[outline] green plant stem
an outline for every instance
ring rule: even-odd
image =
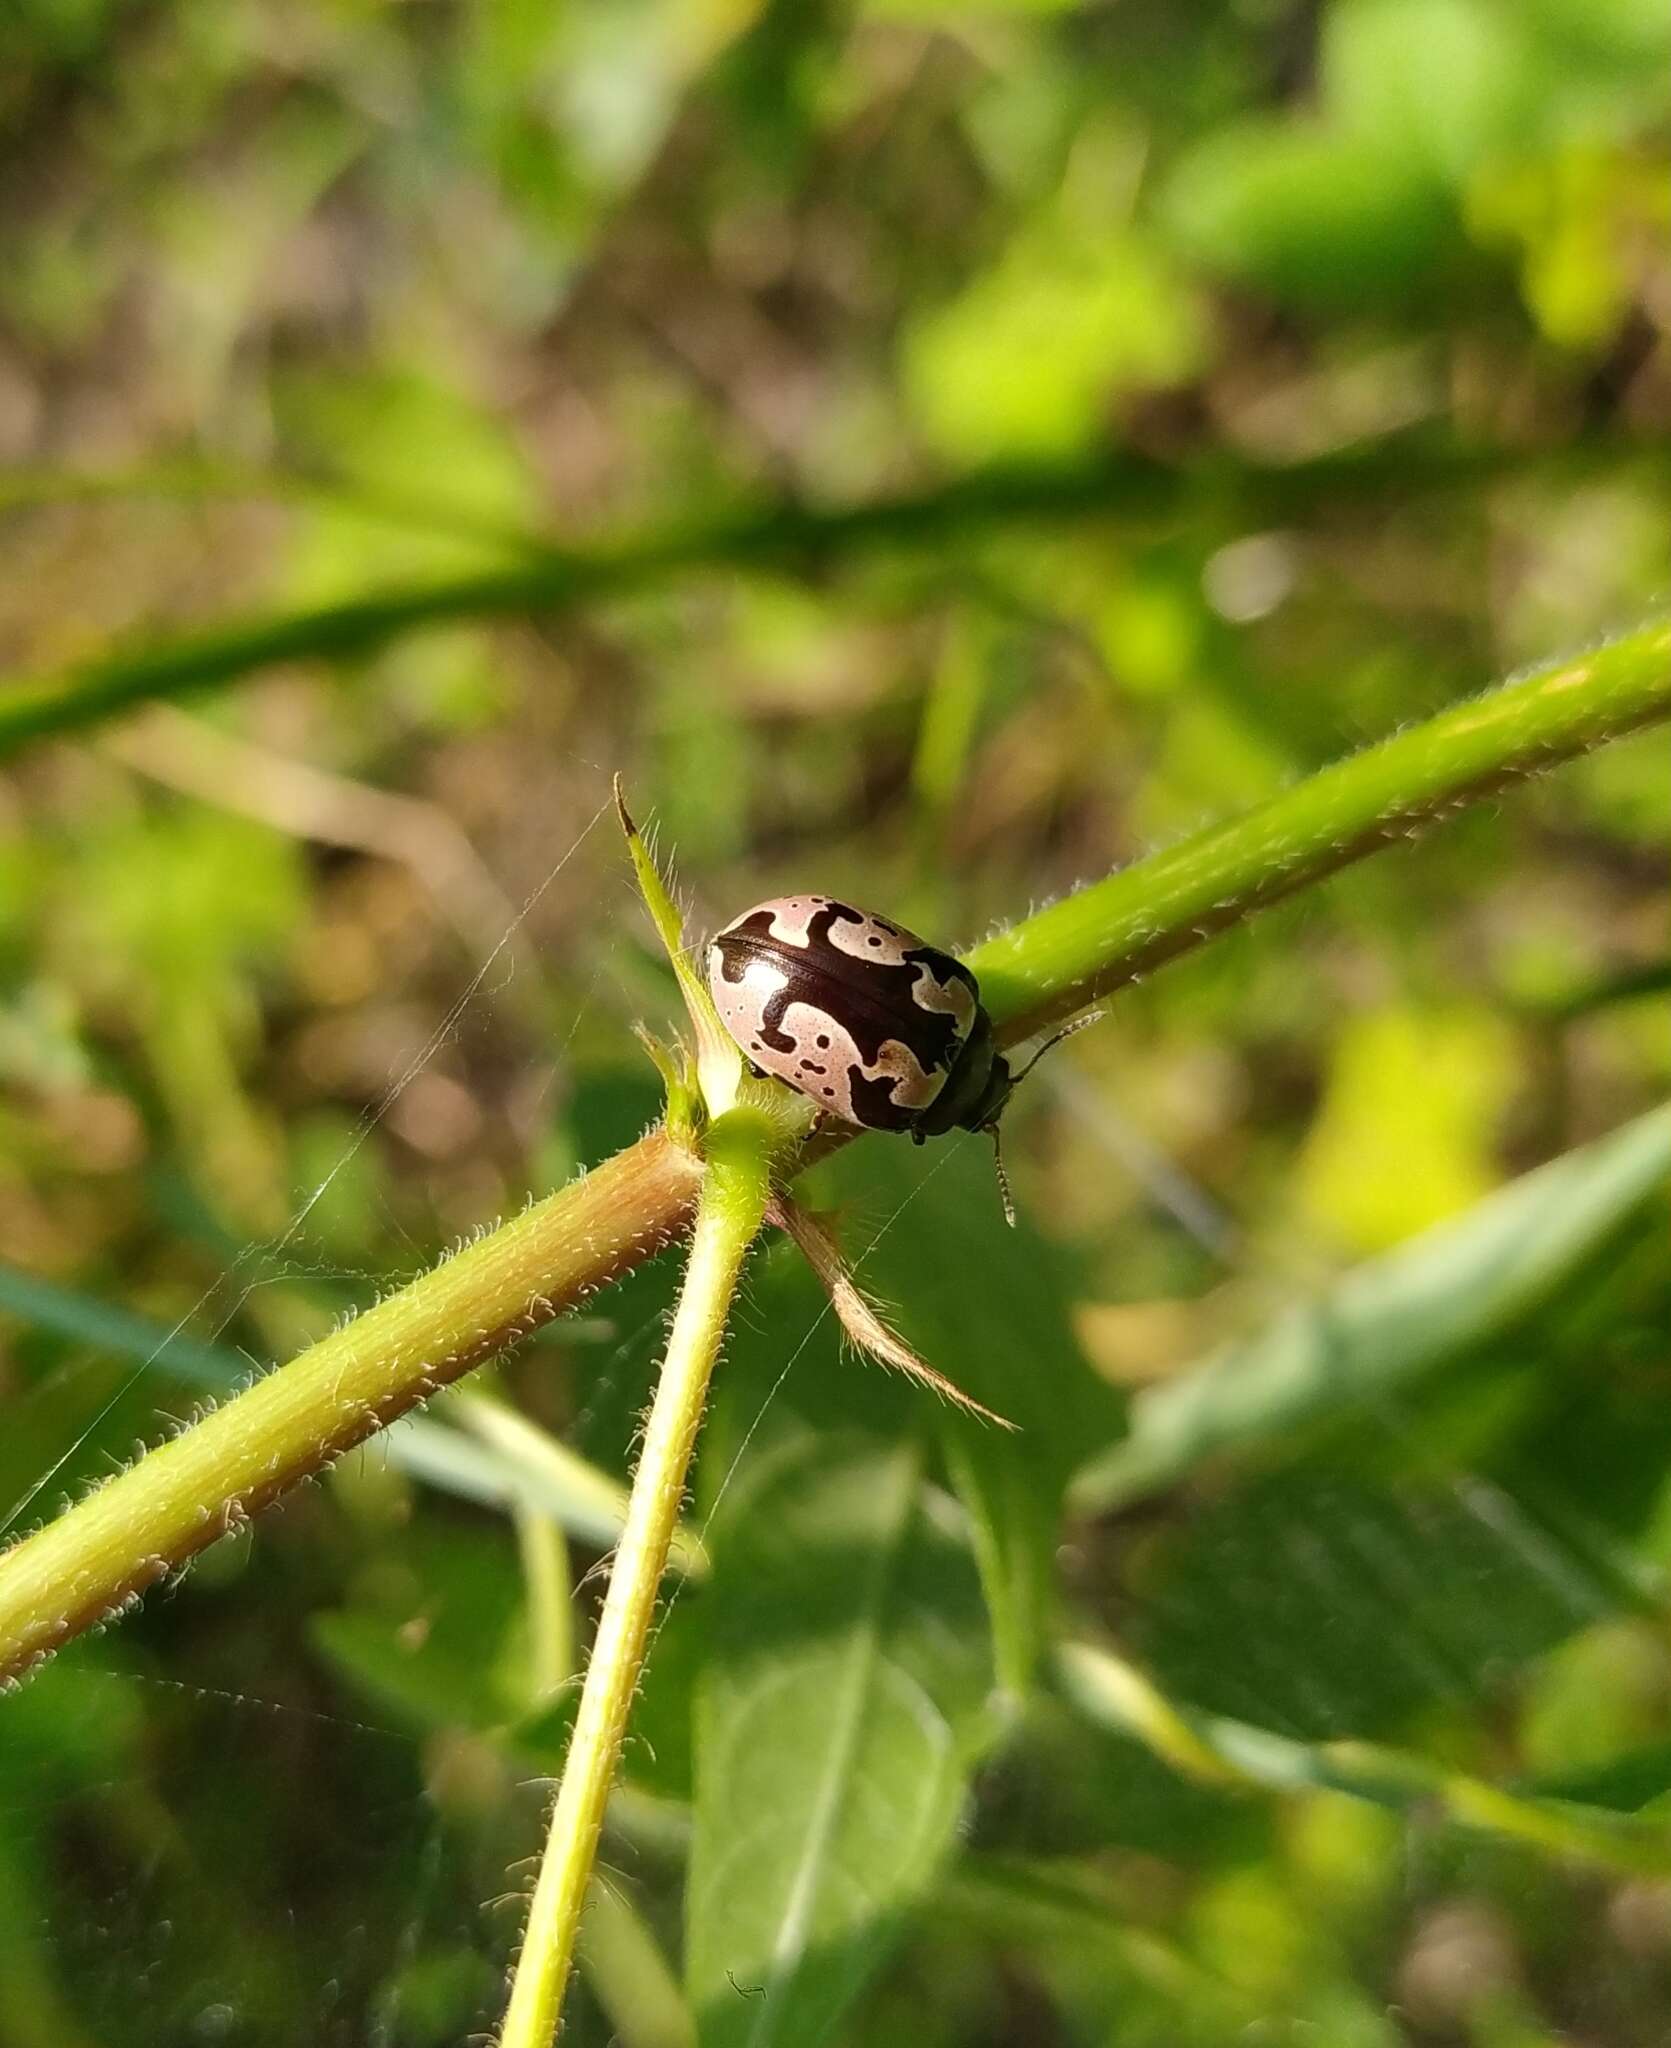
[[[1535,772],[1671,714],[1671,623],[1662,621],[1472,699],[1333,765],[1233,821],[1145,859],[985,942],[967,956],[1002,1038],[1011,1043],[1067,1016],[1272,903]]]
[[[1182,517],[1243,527],[1294,520],[1325,506],[1470,485],[1539,457],[1517,449],[1469,448],[1419,432],[1291,464],[1163,463],[1124,452],[1058,466],[994,470],[896,497],[841,508],[778,504],[589,547],[543,546],[507,568],[293,613],[239,622],[103,655],[44,678],[12,677],[0,690],[0,756],[32,740],[89,725],[155,698],[179,698],[282,661],[358,659],[405,634],[431,625],[557,614],[582,603],[650,588],[689,573],[724,568],[802,571],[870,550],[901,551],[937,546],[967,531],[1027,522],[1109,518],[1153,527]]]
[[[696,1193],[701,1164],[657,1132],[472,1245],[163,1444],[0,1557],[0,1679],[21,1673],[60,1642],[121,1608],[133,1596],[288,1488],[514,1339],[650,1255],[685,1224]]]
[[[688,1219],[698,1168],[683,1150],[658,1134],[515,1221],[267,1379],[72,1508],[60,1519],[0,1557],[0,1677],[16,1672],[212,1541],[223,1529],[526,1329],[648,1257]],[[1142,861],[991,940],[969,956],[1004,1041],[1011,1044],[1305,884],[1458,811],[1472,798],[1671,713],[1671,628],[1661,622],[1454,708],[1289,790],[1244,817]]]
[[[1333,1791],[1399,1811],[1416,1812],[1525,1843],[1545,1852],[1582,1858],[1609,1868],[1663,1876],[1671,1866],[1671,1847],[1661,1823],[1628,1815],[1603,1817],[1594,1809],[1512,1792],[1407,1752],[1353,1739],[1311,1744],[1176,1703],[1165,1696],[1146,1675],[1107,1648],[1069,1642],[1058,1649],[1055,1668],[1064,1691],[1090,1718],[1137,1739],[1180,1774],[1212,1785],[1287,1793]]]
[[[606,1804],[617,1770],[629,1712],[713,1368],[744,1257],[764,1218],[770,1187],[772,1132],[766,1117],[738,1108],[717,1119],[708,1132],[706,1166],[687,1270],[633,1483],[631,1500],[592,1651],[501,2036],[502,2048],[547,2048],[554,2037]]]

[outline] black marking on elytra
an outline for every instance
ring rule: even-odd
[[[762,908],[752,912],[716,936],[714,944],[721,957],[721,974],[730,983],[740,983],[749,960],[763,953],[775,955],[778,950],[772,936],[773,914],[768,908]]]
[[[809,918],[805,947],[790,945],[774,937],[770,909],[755,910],[716,937],[722,979],[740,984],[750,959],[765,957],[785,974],[784,986],[773,992],[762,1008],[759,1031],[766,1045],[783,1054],[797,1051],[798,1041],[783,1030],[784,1016],[795,1002],[829,1013],[845,1026],[867,1067],[878,1065],[883,1045],[890,1040],[905,1045],[926,1073],[953,1065],[963,1036],[952,1014],[921,1008],[916,998],[919,965],[941,982],[961,981],[979,1002],[974,976],[951,956],[927,946],[909,948],[898,962],[862,959],[842,951],[828,937],[836,921],[864,924],[866,914],[829,900]]]
[[[890,1075],[875,1080],[869,1079],[858,1065],[849,1064],[848,1079],[854,1117],[864,1128],[887,1131],[904,1131],[911,1127],[920,1111],[909,1106],[897,1105],[892,1098],[897,1078]]]

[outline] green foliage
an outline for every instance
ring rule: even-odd
[[[786,889],[844,891],[974,955],[999,1022],[1079,1003],[1121,961],[1109,1015],[1027,1083],[1004,1127],[1022,1223],[1004,1229],[984,1139],[857,1144],[808,1178],[867,1287],[922,1356],[1020,1427],[987,1429],[850,1353],[794,1248],[768,1231],[736,1311],[606,1835],[565,2036],[577,2048],[1220,2048],[1227,2042],[1659,2048],[1671,1969],[1663,1827],[1671,1785],[1666,809],[1671,750],[1648,731],[1520,789],[1573,687],[1611,702],[1583,744],[1649,716],[1667,689],[1670,16],[1662,0],[1392,0],[707,6],[499,0],[455,10],[29,0],[0,13],[0,1516],[10,1537],[653,1122],[663,1088],[628,1027],[682,1028],[605,804],[616,771],[678,881],[687,935]],[[496,2028],[547,1797],[679,1277],[649,1262],[494,1367],[488,1420],[448,1398],[379,1436],[0,1700],[0,2048],[229,2041],[243,2048],[447,2048]],[[1455,825],[1334,873],[1385,826],[1389,791]],[[1255,872],[1305,893],[1201,946]],[[1472,693],[1521,669],[1514,730]]]
[[[949,1410],[938,1418],[949,1474],[970,1516],[1001,1680],[1019,1699],[1029,1692],[1056,1617],[1057,1554],[1066,1485],[1089,1446],[1116,1434],[1122,1407],[1117,1397],[1092,1376],[1075,1341],[1066,1307],[1078,1290],[1073,1265],[1023,1218],[1014,1233],[1006,1230],[983,1141],[971,1138],[948,1160],[898,1149],[874,1161],[853,1159],[842,1179],[868,1216],[908,1215],[910,1229],[851,1231],[860,1282],[897,1307],[901,1329],[928,1358],[955,1361],[961,1386],[1019,1427],[1019,1446],[981,1420]],[[1001,1293],[969,1288],[968,1274],[982,1269],[1011,1276]]]
[[[1459,1220],[1348,1274],[1322,1300],[1284,1313],[1262,1336],[1233,1346],[1138,1399],[1128,1435],[1101,1463],[1080,1473],[1077,1491],[1082,1506],[1107,1509],[1165,1484],[1226,1448],[1283,1440],[1320,1419],[1362,1410],[1408,1387],[1420,1377],[1478,1356],[1488,1343],[1535,1319],[1563,1290],[1582,1283],[1588,1266],[1671,1177],[1671,1112],[1661,1109],[1593,1146],[1567,1155],[1477,1205]]]
[[[949,1852],[980,1734],[989,1670],[978,1588],[966,1547],[922,1488],[920,1460],[910,1448],[820,1434],[762,1456],[727,1494],[713,1528],[715,1572],[707,1600],[703,1666],[695,1703],[696,1783],[688,1899],[688,1983],[704,2044],[809,2042],[825,2037],[898,1937],[900,1920]]]

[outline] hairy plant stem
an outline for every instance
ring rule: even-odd
[[[1671,623],[1663,621],[1473,697],[1315,774],[1238,818],[1155,854],[1000,933],[965,956],[980,981],[984,1002],[1007,1043],[1036,1032],[1298,890],[1539,771],[1671,714]]]
[[[613,1783],[713,1366],[721,1344],[743,1258],[763,1223],[769,1193],[773,1133],[765,1116],[740,1107],[718,1118],[707,1132],[705,1169],[687,1269],[635,1474],[629,1507],[591,1654],[501,2036],[501,2048],[547,2048],[554,2036],[609,1791]]]
[[[526,1330],[652,1254],[687,1223],[699,1179],[698,1162],[660,1133],[520,1217],[254,1386],[0,1556],[0,1677],[15,1674],[215,1539],[226,1528]],[[1451,814],[1485,793],[1671,714],[1671,626],[1659,623],[1448,710],[1282,793],[1243,817],[1148,858],[1004,932],[968,955],[1003,1042],[1012,1044],[1299,888]]]
[[[700,1161],[657,1132],[465,1249],[155,1449],[0,1557],[0,1679],[24,1671],[62,1641],[118,1610],[135,1594],[307,1475],[512,1341],[651,1255],[686,1224],[699,1185]]]

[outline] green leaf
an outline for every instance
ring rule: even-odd
[[[1671,1739],[1635,1747],[1603,1764],[1576,1771],[1552,1774],[1529,1781],[1522,1789],[1535,1796],[1558,1799],[1614,1811],[1635,1812],[1671,1796]]]
[[[1124,1405],[1089,1369],[1072,1331],[1067,1309],[1080,1290],[1071,1260],[1036,1234],[1023,1212],[1014,1231],[1005,1225],[986,1140],[959,1140],[941,1152],[877,1145],[842,1172],[897,1221],[867,1251],[860,1227],[845,1233],[861,1284],[881,1297],[906,1338],[938,1369],[1019,1428],[1013,1436],[935,1403],[924,1408],[939,1428],[954,1486],[969,1511],[1003,1685],[1020,1694],[1030,1687],[1056,1608],[1057,1555],[1066,1483],[1091,1446],[1115,1436]]]
[[[589,1893],[578,1958],[591,1988],[616,2028],[616,2038],[630,2048],[694,2048],[695,2025],[654,1935],[626,1888],[615,1878],[595,1880]]]
[[[1447,183],[1459,183],[1483,156],[1535,143],[1551,115],[1560,77],[1536,64],[1532,44],[1511,11],[1454,0],[1339,0],[1327,11],[1320,57],[1322,95],[1330,114],[1356,137],[1371,141],[1397,159],[1416,162]]]
[[[1166,1694],[1304,1741],[1378,1733],[1435,1704],[1469,1702],[1501,1683],[1507,1673],[1593,1621],[1641,1598],[1627,1557],[1579,1546],[1503,1488],[1475,1476],[1386,1487],[1302,1468],[1242,1488],[1152,1547],[1130,1592],[1132,1643]]]
[[[1445,234],[1449,210],[1441,187],[1409,156],[1375,141],[1258,116],[1214,130],[1182,158],[1163,196],[1165,215],[1183,250],[1213,269],[1305,306],[1341,310],[1406,303],[1412,287],[1428,276]]]
[[[904,368],[915,414],[932,444],[957,460],[1040,459],[1068,455],[1093,440],[1113,394],[1134,386],[1175,384],[1198,367],[1203,353],[1201,318],[1186,288],[1153,243],[1111,227],[1052,218],[1020,235],[996,267],[981,274],[961,296],[916,324],[906,338]]]
[[[1323,1240],[1352,1255],[1378,1254],[1465,1210],[1491,1193],[1501,1178],[1494,1139],[1517,1079],[1516,1046],[1507,1021],[1484,1005],[1394,1003],[1347,1018],[1333,1045],[1324,1096],[1295,1164],[1296,1190]]]
[[[704,2048],[815,2048],[846,2010],[895,1940],[902,1915],[920,1898],[953,1840],[991,1678],[977,1578],[963,1541],[923,1486],[913,1449],[849,1436],[794,1439],[748,1465],[725,1497],[711,1537],[715,1571],[706,1595],[708,1659],[699,1687],[696,1726],[696,1801],[688,1896],[688,1985]]]
[[[1084,2032],[1070,2038],[1108,2042],[1107,2015],[1119,2011],[1119,2048],[1182,2048],[1182,2044],[1257,2039],[1262,2018],[1255,1999],[1207,1970],[1182,1947],[1132,1913],[1131,1887],[1089,1861],[984,1855],[966,1855],[937,1891],[934,1910],[1012,1955],[1019,1951],[1067,2010],[1083,2016]]]
[[[1664,1872],[1671,1845],[1660,1827],[1621,1822],[1613,1811],[1503,1789],[1420,1754],[1357,1741],[1308,1744],[1274,1734],[1271,1730],[1200,1713],[1168,1698],[1115,1654],[1084,1644],[1067,1644],[1060,1653],[1058,1668],[1064,1690],[1088,1717],[1138,1734],[1178,1769],[1193,1775],[1288,1792],[1321,1789],[1533,1843],[1546,1851],[1589,1857],[1626,1869]]]
[[[1524,10],[1555,45],[1580,54],[1587,66],[1616,65],[1653,91],[1654,63],[1671,54],[1671,18],[1660,0],[1528,0]]]
[[[0,1310],[30,1327],[50,1331],[76,1344],[130,1359],[181,1383],[213,1393],[227,1393],[250,1377],[253,1367],[243,1354],[226,1346],[208,1344],[77,1290],[49,1282],[10,1266],[0,1265]]]
[[[1246,1450],[1306,1424],[1385,1396],[1504,1332],[1550,1297],[1671,1175],[1670,1105],[1524,1176],[1465,1213],[1385,1257],[1354,1269],[1319,1300],[1288,1311],[1259,1336],[1226,1347],[1193,1370],[1133,1401],[1131,1434],[1110,1453],[1086,1467],[1073,1486],[1075,1506],[1099,1514],[1164,1488],[1213,1455]]]

